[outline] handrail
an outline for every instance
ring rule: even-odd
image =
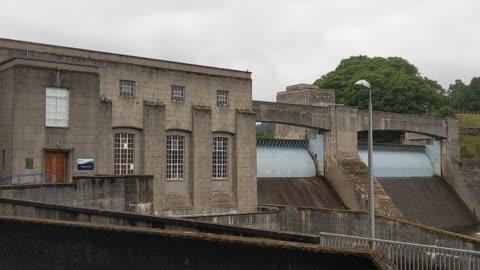
[[[460,249],[401,242],[396,241],[363,237],[320,232],[316,234],[320,237],[319,244],[323,246],[342,248],[356,248],[367,249],[372,246],[376,249],[383,252],[386,257],[400,270],[433,269],[441,269],[476,270],[480,269],[480,251],[468,250],[464,250]]]
[[[322,232],[319,232],[318,235],[333,236],[338,236],[348,238],[370,241],[385,243],[393,244],[397,244],[415,247],[428,248],[433,248],[448,251],[470,253],[473,255],[479,255],[480,257],[480,251],[471,250],[467,250],[452,248],[437,246],[433,246],[420,244],[404,242],[390,240],[380,239],[374,239],[366,237],[355,236],[338,234]]]

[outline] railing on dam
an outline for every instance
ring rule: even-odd
[[[340,248],[355,248],[366,249],[370,248],[372,241],[377,249],[383,252],[388,259],[400,270],[435,269],[475,270],[480,269],[480,251],[473,251],[432,246],[409,243],[378,239],[327,233],[317,233],[320,237],[320,245],[324,246]]]

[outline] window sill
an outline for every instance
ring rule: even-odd
[[[45,128],[52,129],[69,129],[69,126],[65,127],[61,127],[57,126],[59,127],[55,126],[45,126]]]
[[[212,181],[217,181],[221,182],[225,181],[229,181],[229,179],[227,178],[212,178]]]
[[[118,97],[124,99],[135,99],[138,97],[134,96],[123,96],[119,95]]]
[[[184,182],[184,179],[166,179],[166,182]]]

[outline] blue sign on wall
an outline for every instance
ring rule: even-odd
[[[94,159],[78,159],[77,165],[77,169],[80,170],[94,170]]]

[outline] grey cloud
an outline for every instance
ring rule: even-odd
[[[322,75],[334,69],[341,59],[354,55],[365,54],[371,56],[399,56],[407,59],[418,67],[423,75],[439,81],[445,88],[457,78],[468,81],[474,76],[480,76],[480,37],[477,33],[480,28],[480,2],[469,0],[448,1],[418,0],[393,1],[373,0],[286,1],[282,0],[244,1],[217,0],[199,1],[36,1],[17,0],[3,3],[2,7],[5,11],[0,18],[0,36],[4,37],[150,57],[252,71],[254,80],[254,99],[274,100],[276,92],[284,89],[286,85],[303,82],[310,83]]]

